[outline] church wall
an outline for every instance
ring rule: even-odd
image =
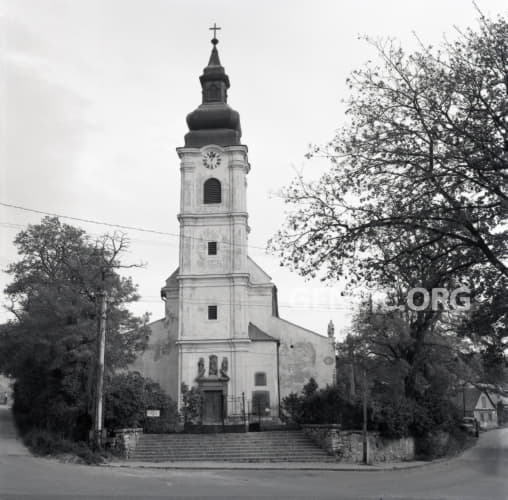
[[[242,379],[239,388],[239,393],[244,392],[246,400],[249,404],[249,410],[252,410],[252,405],[253,391],[269,391],[270,397],[270,413],[264,413],[265,416],[278,416],[278,391],[277,356],[277,342],[252,342],[249,347],[249,352],[243,354],[240,365],[242,368]],[[266,385],[255,386],[255,377],[256,373],[266,373]]]
[[[217,356],[217,365],[218,375],[220,375],[220,370],[223,358],[227,358],[228,362],[228,369],[227,374],[230,379],[227,383],[227,395],[231,396],[235,394],[235,390],[234,385],[236,381],[234,380],[235,366],[235,357],[231,344],[227,342],[216,342],[204,339],[197,344],[188,344],[184,342],[182,346],[182,354],[181,381],[189,387],[199,386],[198,373],[199,373],[198,366],[200,358],[203,358],[205,371],[204,378],[206,379],[210,377],[210,356],[214,355]]]
[[[240,409],[240,403],[243,392],[247,406],[246,411],[251,409],[253,391],[270,391],[270,413],[265,413],[266,416],[278,416],[278,383],[276,358],[277,360],[277,342],[252,342],[244,340],[234,348],[230,342],[211,342],[207,344],[205,340],[196,345],[190,344],[183,346],[182,369],[182,381],[190,387],[198,385],[198,365],[200,358],[204,358],[205,370],[205,378],[209,377],[209,357],[216,354],[219,370],[224,357],[228,358],[228,375],[230,379],[227,383],[227,396],[236,398],[236,408]],[[261,372],[266,374],[266,385],[255,386],[255,374]]]
[[[176,344],[178,323],[178,300],[174,298],[166,301],[166,318],[153,322],[148,325],[151,331],[147,346],[144,352],[136,358],[135,362],[130,366],[129,370],[134,371],[139,371],[143,376],[148,377],[159,383],[164,391],[176,402],[178,398],[178,348]]]
[[[181,339],[193,338],[198,339],[223,339],[235,337],[247,337],[246,308],[247,299],[245,286],[241,286],[241,278],[237,279],[223,278],[209,279],[202,279],[185,280],[182,290],[182,312]],[[208,305],[217,305],[217,319],[208,319]]]
[[[249,321],[273,337],[280,341],[279,354],[281,399],[291,392],[300,392],[303,386],[312,376],[321,388],[334,383],[334,373],[335,355],[334,348],[328,338],[272,315],[272,294],[271,287],[249,287]]]
[[[335,362],[335,352],[329,338],[322,336],[281,319],[271,316],[270,325],[267,331],[270,335],[280,340],[279,356],[280,362],[280,373],[281,399],[291,392],[299,392],[312,376],[320,388],[334,384]]]
[[[236,272],[245,272],[246,248],[240,245],[235,246],[231,245],[232,237],[230,233],[234,231],[234,241],[246,241],[246,234],[245,219],[239,216],[228,218],[208,218],[203,222],[186,225],[186,233],[190,236],[185,243],[188,255],[184,260],[184,270],[186,275],[222,274]],[[217,242],[217,255],[208,255],[208,242]]]
[[[272,314],[272,285],[270,284],[269,286],[249,287],[248,293],[249,301],[249,321],[261,328],[268,320]]]

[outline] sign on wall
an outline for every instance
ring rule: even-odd
[[[146,416],[149,417],[160,417],[160,410],[158,409],[149,409],[147,410],[146,411]]]

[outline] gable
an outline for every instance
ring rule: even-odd
[[[478,398],[476,403],[475,410],[495,410],[496,408],[487,392],[481,392]]]
[[[253,341],[265,341],[278,342],[278,340],[272,337],[252,323],[250,322],[249,321],[248,330],[248,334],[249,338]]]
[[[257,284],[271,284],[271,277],[257,264],[247,255],[247,268],[250,275],[250,282]]]
[[[177,278],[179,271],[179,266],[166,280],[166,287],[172,287],[177,286],[178,282],[176,278]]]

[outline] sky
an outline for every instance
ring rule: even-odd
[[[279,265],[278,258],[263,251],[269,238],[283,225],[286,208],[279,192],[300,171],[308,179],[316,178],[327,169],[326,161],[305,160],[309,145],[326,143],[345,121],[346,77],[369,60],[376,60],[375,50],[360,37],[396,38],[408,52],[418,47],[418,40],[434,45],[456,36],[456,29],[477,25],[478,13],[470,0],[357,0],[353,1],[321,0],[242,1],[224,0],[0,0],[0,202],[56,214],[171,233],[166,236],[131,230],[126,231],[132,245],[122,260],[127,264],[144,262],[144,268],[128,270],[139,287],[141,300],[131,308],[137,315],[149,311],[155,321],[164,315],[159,289],[178,264],[179,161],[175,149],[183,145],[186,115],[201,103],[199,77],[211,51],[209,27],[217,22],[220,59],[230,78],[229,104],[241,114],[242,142],[248,146],[251,171],[248,177],[249,241],[251,257],[266,270],[278,286],[280,316],[325,335],[329,319],[334,321],[339,338],[347,329],[358,297],[342,296],[340,284],[307,281]],[[12,240],[27,224],[40,222],[41,214],[0,206],[0,269],[18,258]],[[508,14],[506,0],[477,0],[478,7],[487,15]],[[98,236],[112,230],[109,226],[62,219]],[[3,290],[10,277],[0,273],[0,286]],[[10,317],[6,311],[1,311],[0,322]]]

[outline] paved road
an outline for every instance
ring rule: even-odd
[[[478,445],[459,458],[445,463],[438,463],[417,469],[380,472],[366,472],[243,470],[225,471],[119,469],[63,464],[56,461],[31,457],[16,439],[9,413],[5,407],[0,407],[0,500],[23,499],[81,500],[90,499],[112,499],[213,498],[269,498],[274,499],[316,498],[385,500],[392,499],[508,500],[508,429],[492,431],[481,435]]]

